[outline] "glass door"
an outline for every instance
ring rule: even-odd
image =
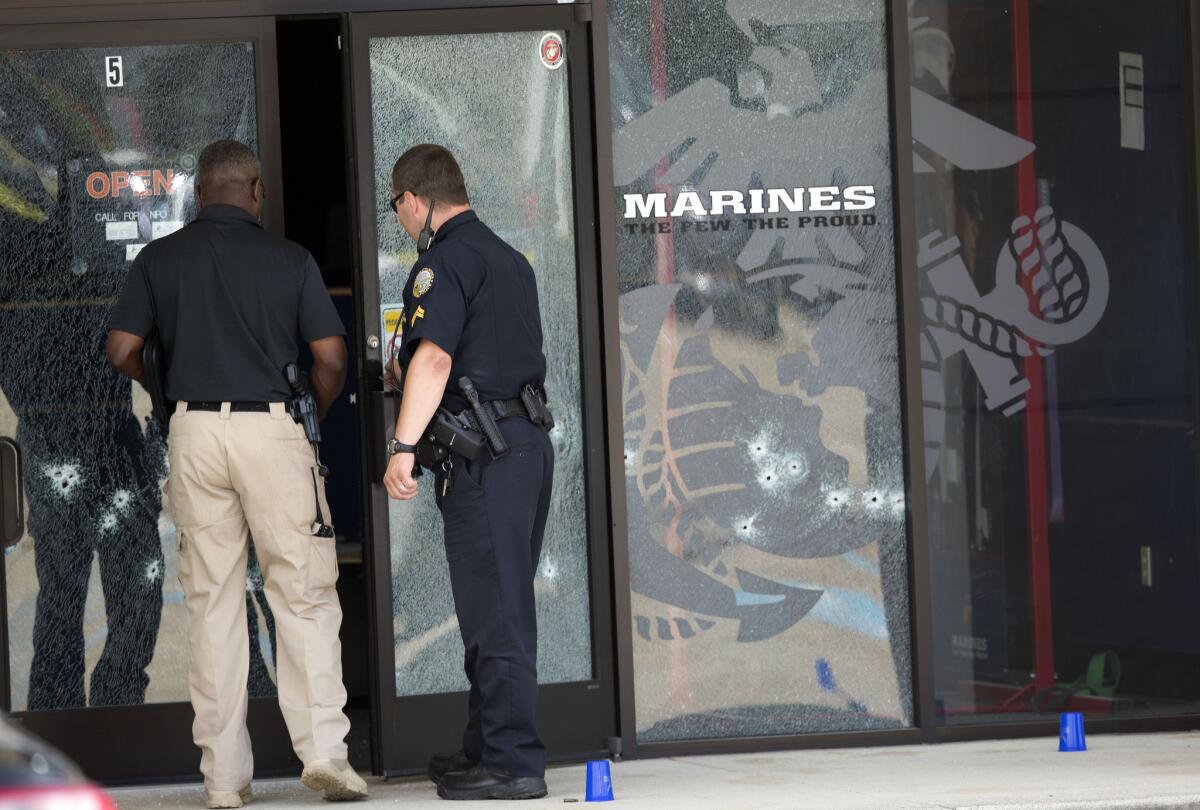
[[[78,760],[93,778],[111,780],[177,777],[194,773],[197,753],[191,741],[187,682],[188,652],[184,602],[176,571],[177,540],[162,486],[167,473],[165,443],[149,416],[147,393],[110,369],[103,352],[109,314],[135,256],[147,243],[182,227],[196,212],[191,178],[202,147],[221,138],[236,138],[260,150],[270,190],[278,190],[274,52],[274,20],[246,19],[126,24],[11,26],[0,32],[0,382],[0,435],[16,436],[23,452],[27,534],[3,555],[3,654],[7,665],[0,700],[29,727]],[[251,693],[263,697],[274,696],[271,620],[258,577],[250,575],[246,588],[252,652]],[[274,701],[263,701],[250,710],[261,771],[290,766],[291,754]],[[276,206],[265,215],[269,227],[282,227]]]
[[[416,143],[439,143],[449,148],[462,164],[472,204],[484,222],[528,257],[537,274],[549,371],[547,384],[558,425],[551,435],[557,455],[551,514],[537,581],[543,736],[554,759],[601,751],[615,732],[601,417],[597,284],[595,264],[590,104],[588,100],[588,30],[570,7],[497,12],[384,14],[355,17],[352,22],[362,255],[363,385],[371,411],[363,437],[371,463],[372,558],[377,622],[380,768],[387,773],[423,769],[430,753],[457,749],[467,708],[462,644],[454,612],[439,515],[428,487],[414,503],[389,502],[381,484],[384,440],[392,434],[398,399],[382,390],[381,367],[388,355],[389,320],[399,317],[402,290],[416,256],[415,244],[400,230],[388,209],[390,170],[396,158]]]

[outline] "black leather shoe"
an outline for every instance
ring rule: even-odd
[[[468,758],[464,750],[460,750],[452,754],[434,755],[429,762],[427,772],[430,780],[437,784],[447,773],[471,770],[477,763]]]
[[[502,771],[489,769],[480,764],[467,771],[447,773],[438,783],[438,794],[441,798],[449,800],[484,800],[491,799],[514,800],[543,798],[547,795],[547,787],[544,779],[536,777],[516,777]]]

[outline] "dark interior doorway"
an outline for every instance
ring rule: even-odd
[[[280,104],[280,138],[285,236],[311,251],[346,328],[349,354],[347,385],[322,424],[322,459],[332,472],[326,486],[336,533],[340,574],[338,587],[344,614],[342,629],[343,672],[349,699],[347,709],[354,725],[349,743],[351,760],[359,769],[370,770],[369,693],[367,582],[363,566],[364,529],[357,397],[354,256],[350,149],[342,18],[335,16],[281,18],[276,25]]]

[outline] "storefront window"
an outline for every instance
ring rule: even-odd
[[[637,737],[640,742],[903,727],[912,720],[904,487],[896,323],[896,293],[884,2],[697,3],[680,0],[614,0],[609,6],[626,479],[632,592]]]
[[[108,318],[134,256],[146,243],[183,226],[195,211],[191,179],[199,151],[212,140],[233,137],[254,146],[257,141],[254,51],[250,42],[0,52],[0,435],[15,436],[23,452],[28,535],[4,554],[12,709],[35,710],[187,700],[187,647],[185,606],[176,571],[177,540],[160,487],[167,474],[165,444],[156,426],[148,423],[149,401],[143,390],[110,369],[103,354]],[[251,632],[251,694],[274,695],[271,619],[256,566],[249,573],[246,595]]]
[[[1032,0],[966,5],[938,0],[915,0],[910,9],[915,177],[922,313],[922,368],[938,707],[944,724],[1026,719],[1070,709],[1101,716],[1195,712],[1200,633],[1189,619],[1200,607],[1200,554],[1197,547],[1195,358],[1192,143],[1182,2]]]

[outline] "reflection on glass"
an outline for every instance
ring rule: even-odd
[[[612,79],[625,441],[638,740],[649,741],[899,727],[911,724],[911,686],[889,133],[883,2],[738,3],[697,23],[692,3],[615,0],[610,7]],[[666,214],[638,213],[644,196],[665,194]],[[869,187],[872,204],[858,206],[855,187]]]
[[[212,140],[230,136],[255,144],[254,51],[249,43],[0,53],[0,371],[0,434],[15,435],[25,456],[25,489],[29,513],[28,535],[5,555],[13,709],[42,709],[186,699],[187,648],[183,602],[176,577],[174,528],[163,508],[160,485],[166,474],[165,449],[158,431],[144,422],[150,406],[143,392],[110,370],[103,355],[108,313],[136,252],[147,242],[181,227],[194,213],[190,176],[200,149]],[[273,692],[269,665],[255,643],[256,693]],[[121,56],[122,80],[111,88],[105,58]],[[260,581],[248,586],[247,601],[253,606]],[[257,612],[252,610],[252,638],[259,639]],[[269,651],[268,629],[262,629],[262,647]]]
[[[1179,25],[1183,4],[1170,0],[1138,3],[1037,0],[968,6],[937,0],[916,0],[910,11],[920,284],[924,316],[921,354],[932,561],[936,688],[942,723],[969,723],[1024,720],[1072,709],[1099,715],[1194,712],[1200,635],[1190,621],[1200,589],[1195,466],[1194,332],[1189,285],[1195,269],[1187,212],[1193,209],[1186,83],[1190,63]]]
[[[558,426],[550,433],[556,450],[554,493],[538,577],[539,680],[544,683],[586,680],[592,676],[581,413],[572,169],[567,71],[546,66],[539,53],[544,31],[512,33],[372,39],[370,48],[382,334],[391,335],[410,268],[416,259],[415,248],[388,210],[392,163],[409,147],[428,142],[444,145],[454,153],[463,169],[472,203],[485,223],[529,258],[537,276],[548,370],[547,385]],[[454,613],[440,519],[428,486],[414,502],[390,504],[390,540],[395,615],[396,687],[398,696],[466,690],[461,642]],[[429,69],[449,53],[472,54],[449,73]]]

